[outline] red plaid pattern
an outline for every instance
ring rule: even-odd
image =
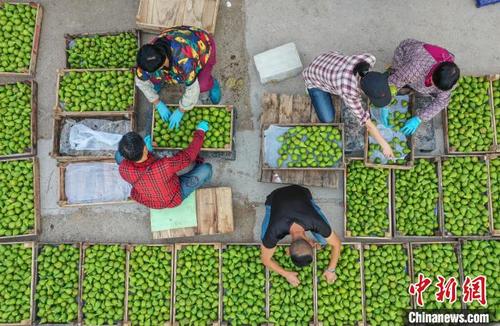
[[[425,80],[436,61],[428,52],[424,47],[426,43],[411,39],[406,39],[399,44],[394,53],[392,65],[392,72],[389,78],[389,83],[395,85],[398,89],[407,85],[419,93],[433,97],[433,100],[428,107],[420,111],[418,115],[423,121],[429,121],[444,108],[448,105],[451,95],[451,91],[442,91],[433,85],[429,87],[425,86]]]
[[[179,178],[176,173],[185,168],[195,161],[202,146],[205,134],[202,130],[197,130],[194,134],[193,140],[188,148],[171,157],[165,157],[157,160],[150,152],[148,159],[144,162],[140,163],[124,160],[119,167],[119,171],[123,179],[132,185],[131,197],[136,201],[150,208],[159,209],[175,207],[181,204],[182,197]]]
[[[350,110],[351,108],[363,126],[370,117],[369,112],[363,108],[362,101],[362,95],[359,89],[359,84],[358,79],[353,72],[355,66],[362,61],[367,62],[372,68],[376,60],[374,56],[368,53],[359,55],[345,56],[337,52],[333,51],[318,56],[313,61],[302,73],[307,88],[318,88],[326,92],[340,96]]]

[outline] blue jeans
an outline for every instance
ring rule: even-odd
[[[183,199],[187,198],[192,192],[201,187],[206,183],[210,181],[212,176],[212,168],[211,164],[207,163],[198,164],[189,172],[179,177],[182,196]]]
[[[320,121],[324,123],[330,123],[334,121],[335,117],[335,108],[332,101],[331,94],[320,89],[316,88],[309,88],[308,91],[313,106]]]

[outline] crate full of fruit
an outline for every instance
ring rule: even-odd
[[[205,136],[201,151],[224,152],[231,152],[233,147],[233,124],[234,114],[232,106],[216,105],[199,105],[188,111],[185,112],[178,129],[170,129],[169,124],[161,119],[156,110],[154,113],[152,123],[152,137],[154,148],[161,150],[178,150],[187,148],[193,139],[193,135],[199,122],[203,120],[209,122],[209,129]],[[171,111],[177,109],[178,105],[168,105]]]
[[[271,124],[267,128],[263,128],[262,135],[262,144],[263,166],[263,170],[301,170],[343,170],[345,165],[344,162],[344,140],[343,124],[333,123],[303,123],[301,124]]]

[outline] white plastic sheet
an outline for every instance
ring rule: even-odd
[[[126,201],[130,195],[131,185],[124,181],[121,177],[118,170],[118,165],[113,163],[89,162],[81,163],[71,163],[66,166],[65,175],[65,190],[68,203],[72,204],[117,201]]]
[[[119,134],[96,131],[80,123],[76,123],[78,124],[73,125],[70,130],[69,141],[71,149],[78,150],[116,150],[119,142],[122,137],[123,136]]]

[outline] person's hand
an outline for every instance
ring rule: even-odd
[[[298,278],[298,273],[296,272],[287,272],[287,274],[285,277],[288,282],[294,287],[296,287],[300,284],[300,280]]]
[[[149,152],[153,152],[153,147],[152,140],[150,135],[146,135],[148,136],[144,137],[144,141],[147,148]]]
[[[406,136],[409,136],[413,134],[418,128],[421,123],[421,119],[418,117],[412,117],[411,119],[407,120],[404,126],[401,130]]]
[[[392,149],[388,143],[386,143],[381,145],[384,156],[391,159],[395,157],[393,152]]]
[[[206,121],[203,120],[199,122],[196,128],[197,130],[201,130],[205,132],[206,133],[209,129],[209,123]]]
[[[330,272],[332,271],[325,270],[323,274],[328,284],[332,284],[337,280],[337,276],[335,272]]]
[[[167,106],[161,101],[160,101],[156,104],[156,108],[161,118],[164,122],[168,122],[169,118],[171,115],[171,113]]]
[[[179,108],[177,109],[176,109],[170,117],[169,122],[169,129],[175,129],[179,128],[180,124],[181,121],[184,114],[184,112],[182,112]]]
[[[389,115],[390,113],[389,108],[385,107],[381,109],[381,120],[384,127],[388,128],[392,127],[389,124]]]

